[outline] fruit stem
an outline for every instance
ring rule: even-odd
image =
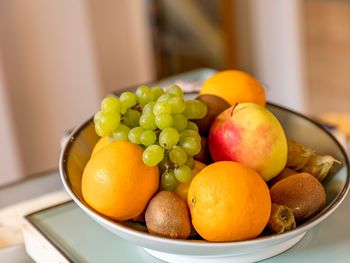
[[[135,110],[136,110],[142,113],[142,108],[140,104],[138,103],[131,108]]]
[[[159,128],[156,128],[154,131],[155,135],[156,133],[157,139],[161,131]]]
[[[230,116],[234,115],[233,114],[233,112],[238,104],[237,102],[233,105]]]

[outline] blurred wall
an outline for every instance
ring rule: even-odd
[[[254,58],[254,70],[256,77],[267,87],[267,97],[269,101],[285,106],[304,113],[308,111],[307,105],[308,95],[308,90],[305,84],[305,55],[303,11],[303,0],[285,0],[281,1],[269,0],[250,0],[251,4],[251,16],[252,54]]]
[[[101,2],[97,0],[85,1],[88,13],[91,32],[93,36],[92,41],[95,47],[95,53],[98,67],[98,71],[104,91],[111,92],[130,85],[136,85],[154,79],[155,73],[155,69],[153,63],[153,57],[151,27],[151,22],[149,18],[149,1],[138,0],[128,1],[105,0]]]
[[[350,112],[350,106],[350,10],[350,1],[338,0],[285,0],[281,1],[267,0],[233,0],[233,17],[235,28],[236,54],[237,67],[252,73],[266,85],[268,100],[275,102],[304,113],[317,115],[329,112]]]
[[[307,60],[307,64],[309,72],[308,79],[308,85],[310,92],[310,106],[312,113],[317,114],[329,112],[350,112],[350,1],[338,0],[305,0],[305,12],[306,42],[308,53]]]
[[[285,0],[281,1],[269,0],[235,0],[233,7],[233,21],[235,29],[237,67],[251,73],[259,79],[265,86],[268,100],[275,103],[288,107],[301,112],[309,112],[307,103],[308,97],[308,91],[305,84],[305,54],[303,14],[303,0]]]
[[[13,180],[19,179],[23,172],[23,165],[18,161],[20,153],[19,148],[18,141],[16,140],[17,136],[15,127],[9,105],[8,96],[7,90],[5,88],[6,86],[4,78],[3,69],[0,62],[0,133],[1,131],[0,140],[0,184],[3,183],[9,182]],[[1,56],[0,61],[1,63]]]
[[[97,1],[69,0],[46,1],[42,0],[23,1],[19,0],[1,0],[0,5],[0,64],[2,68],[0,79],[0,122],[8,129],[0,132],[11,135],[1,148],[1,160],[6,155],[11,161],[0,162],[0,183],[12,181],[17,178],[57,167],[59,151],[59,142],[64,132],[85,120],[97,110],[100,99],[109,91],[153,79],[150,45],[143,29],[147,27],[147,15],[142,5],[144,1],[106,1],[104,6]]]

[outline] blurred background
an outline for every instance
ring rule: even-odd
[[[217,1],[203,0],[122,0],[118,1],[108,0],[33,0],[29,1],[13,0],[0,0],[0,186],[47,170],[56,169],[58,162],[60,140],[65,132],[87,119],[98,109],[101,98],[112,91],[150,81],[193,69],[206,67],[219,70],[231,68],[248,71],[266,86],[268,100],[313,116],[329,112],[350,112],[350,0],[221,0]]]

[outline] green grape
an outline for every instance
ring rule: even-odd
[[[152,101],[154,97],[153,94],[148,86],[144,85],[142,85],[136,89],[136,95],[138,103],[143,107],[144,106],[148,103]]]
[[[153,108],[153,112],[155,116],[162,114],[170,114],[171,112],[171,107],[169,103],[165,101],[160,101],[162,102],[156,102]]]
[[[184,137],[180,142],[180,146],[186,151],[187,155],[192,157],[193,156],[199,153],[201,149],[201,142],[196,139],[197,138],[191,137]]]
[[[122,104],[122,107],[120,113],[123,115],[127,112],[128,108],[129,107],[127,107]]]
[[[143,113],[140,118],[139,121],[139,125],[143,128],[147,130],[155,130],[157,127],[155,121],[155,117],[153,113]]]
[[[206,116],[207,112],[207,106],[202,102],[198,100],[190,100],[186,101],[186,108],[183,113],[184,115],[190,119],[200,119]]]
[[[167,102],[170,104],[171,108],[171,112],[174,113],[181,113],[185,110],[186,106],[186,104],[182,97],[173,97]]]
[[[144,131],[144,129],[140,127],[135,127],[131,129],[130,130],[128,134],[128,138],[131,143],[137,144],[141,144],[141,136]]]
[[[196,119],[196,117],[200,115],[200,108],[195,103],[193,100],[188,100],[184,103],[186,103],[186,107],[183,113],[188,119]]]
[[[171,191],[175,190],[178,184],[178,182],[174,174],[174,171],[170,170],[163,172],[161,179],[161,184],[162,188],[166,190]]]
[[[164,94],[164,90],[160,87],[156,86],[151,88],[151,92],[153,93],[153,100],[156,101],[157,101],[157,100],[160,96]]]
[[[95,131],[98,136],[102,137],[105,136],[106,136],[110,133],[105,132],[100,126],[98,122],[96,125],[95,123]]]
[[[143,108],[142,113],[144,114],[148,113],[152,113],[153,115],[153,108],[155,104],[154,100],[153,102],[150,102],[146,104]]]
[[[120,115],[114,112],[105,112],[100,115],[100,118],[98,122],[101,128],[102,129],[108,134],[115,130],[118,126],[120,122]]]
[[[188,155],[186,163],[184,164],[190,167],[192,170],[195,166],[195,159],[194,161],[193,157],[189,157]]]
[[[174,126],[173,125],[173,119],[171,115],[166,113],[163,113],[155,117],[155,122],[158,128],[162,130],[168,127]]]
[[[195,119],[200,119],[204,118],[207,114],[208,110],[206,104],[199,100],[194,100],[193,102],[197,109],[196,112],[196,114],[198,110],[198,114]]]
[[[199,132],[199,128],[198,128],[197,124],[191,121],[188,121],[187,124],[186,130],[193,130]]]
[[[157,100],[157,102],[164,102],[164,101],[166,102],[170,100],[172,98],[177,96],[175,94],[165,93],[164,94],[160,96]]]
[[[192,137],[196,139],[196,140],[200,142],[199,143],[201,142],[201,138],[200,134],[196,131],[192,130],[185,130],[180,133],[180,141],[181,141],[187,137]]]
[[[102,112],[113,112],[120,113],[122,106],[122,104],[118,97],[113,96],[109,96],[105,98],[104,98],[101,103],[100,107]]]
[[[187,159],[187,154],[184,149],[183,149],[179,146],[174,146],[169,153],[169,157],[170,161],[179,166],[183,165],[186,163]]]
[[[95,113],[94,118],[94,122],[95,124],[100,123],[101,118],[103,113],[101,112],[103,111],[97,111],[99,112]]]
[[[191,181],[193,176],[192,171],[190,167],[186,165],[183,165],[179,167],[174,169],[174,174],[177,180],[182,183],[186,183]]]
[[[155,133],[151,130],[148,130],[144,131],[141,135],[140,140],[143,145],[148,146],[149,146],[155,143],[157,139],[157,137]]]
[[[188,123],[187,118],[182,114],[174,114],[172,115],[173,121],[173,126],[176,130],[180,132],[184,130],[187,127]]]
[[[164,152],[162,148],[158,145],[150,145],[144,150],[142,158],[143,158],[143,162],[148,166],[152,167],[155,166],[163,160],[164,156]]]
[[[167,92],[171,94],[173,94],[179,97],[183,97],[184,94],[182,89],[178,86],[176,85],[172,85],[172,86],[168,88]]]
[[[139,126],[139,120],[141,116],[141,113],[139,111],[132,109],[128,109],[123,118],[123,119],[122,123],[129,127],[129,128],[133,128]]]
[[[179,134],[176,129],[168,127],[162,130],[159,135],[159,145],[167,149],[169,149],[176,145],[178,143],[179,139]]]
[[[128,134],[130,130],[130,128],[123,124],[120,124],[117,128],[112,134],[112,138],[117,141],[128,141]]]
[[[120,98],[119,98],[122,104],[122,106],[124,109],[125,110],[132,107],[136,105],[137,103],[136,95],[134,93],[130,92],[123,92],[120,96]]]

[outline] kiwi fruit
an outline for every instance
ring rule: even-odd
[[[297,173],[281,180],[276,183],[271,187],[270,192],[272,202],[289,207],[292,211],[294,215],[296,222],[299,223],[305,221],[313,216],[325,206],[326,198],[326,194],[322,184],[313,176],[307,173]]]
[[[268,182],[269,186],[271,186],[278,182],[279,181],[290,176],[294,174],[297,174],[298,172],[290,168],[286,167],[278,174],[278,175],[273,178]]]
[[[190,235],[191,231],[191,226],[190,217],[187,204],[180,196],[173,192],[169,191],[161,191],[153,197],[149,203],[145,213],[145,217],[146,225],[150,234],[167,237],[179,239],[186,239]]]
[[[196,99],[201,101],[206,104],[208,111],[205,117],[201,119],[195,121],[199,129],[199,133],[202,135],[208,135],[210,128],[211,125],[214,119],[223,111],[231,106],[227,101],[215,95],[207,94],[201,94],[203,95],[199,95]]]

